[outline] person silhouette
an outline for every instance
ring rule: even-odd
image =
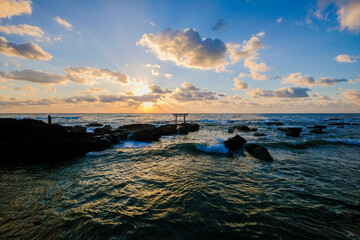
[[[48,124],[51,125],[51,117],[52,116],[48,115]]]

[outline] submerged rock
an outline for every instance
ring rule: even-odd
[[[285,125],[283,123],[279,122],[269,122],[265,124],[268,125],[275,125],[280,126]]]
[[[309,128],[319,129],[323,129],[327,128],[327,126],[321,125],[314,125],[316,126],[308,127]]]
[[[263,147],[257,144],[251,143],[245,145],[245,149],[254,157],[257,159],[262,160],[268,162],[273,162],[273,158],[272,157],[266,148]]]
[[[301,130],[302,132],[302,128],[298,128],[294,127],[296,128],[287,128],[286,135],[287,136],[295,137],[299,137],[300,135]]]
[[[235,130],[247,132],[248,131],[257,131],[257,128],[251,128],[245,125],[240,124],[238,125],[234,125],[234,126],[229,128],[228,132],[231,133],[233,133]]]
[[[112,132],[112,127],[109,125],[107,125],[101,128],[98,128],[94,129],[94,133],[97,134],[108,134]]]
[[[324,132],[322,128],[316,128],[314,129],[309,131],[309,133],[322,134],[326,134],[326,132]]]
[[[241,149],[243,146],[247,141],[245,139],[238,135],[235,136],[225,141],[224,142],[225,147],[229,149],[229,150],[233,150],[233,151]]]
[[[86,124],[87,127],[101,127],[104,125],[99,123],[94,122],[92,123]]]

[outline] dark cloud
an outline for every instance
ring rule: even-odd
[[[215,25],[211,28],[213,31],[217,31],[223,28],[228,25],[223,19],[218,19]]]
[[[63,83],[67,80],[63,75],[59,74],[54,74],[40,71],[36,71],[28,69],[24,69],[20,71],[13,71],[10,73],[6,73],[2,71],[0,71],[0,77],[7,78],[5,79],[24,81],[38,83],[43,85],[52,84],[58,84]]]
[[[154,85],[149,86],[149,89],[153,92],[151,93],[163,94],[169,93],[173,92],[171,91],[167,88],[162,89],[159,85],[154,84]]]
[[[180,88],[177,88],[173,91],[172,96],[175,100],[183,102],[190,101],[198,101],[211,100],[215,100],[217,99],[217,95],[218,93],[211,91],[200,91],[200,89],[190,83],[184,82]]]
[[[274,98],[304,98],[309,97],[308,91],[312,91],[308,88],[293,87],[293,88],[286,87],[275,90],[264,90],[257,88],[258,89],[253,89],[249,92],[252,97],[255,98],[265,97]]]

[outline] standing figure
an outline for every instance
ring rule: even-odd
[[[51,117],[52,116],[48,115],[48,124],[51,125]]]

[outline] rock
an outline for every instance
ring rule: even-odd
[[[342,122],[338,123],[331,123],[327,125],[330,125],[337,126],[350,125],[350,123],[345,123]]]
[[[288,128],[280,127],[281,128],[277,128],[277,130],[284,132],[287,132],[288,130]]]
[[[157,133],[154,129],[143,129],[134,132],[128,136],[128,140],[139,141],[145,142],[149,142],[158,140],[161,136],[161,135]]]
[[[86,127],[80,126],[67,126],[63,128],[67,129],[65,130],[69,132],[80,133],[85,133],[86,131]]]
[[[94,122],[92,123],[86,124],[87,127],[101,127],[104,125],[99,123]]]
[[[275,125],[280,126],[285,125],[283,123],[279,122],[269,122],[265,124],[268,125]]]
[[[352,125],[360,125],[360,123],[352,123]]]
[[[235,130],[247,132],[248,131],[256,131],[259,129],[255,128],[251,128],[245,125],[239,124],[237,125],[235,125],[229,128],[228,132],[231,133],[233,133]]]
[[[263,147],[257,144],[251,143],[245,145],[245,149],[254,157],[257,159],[262,160],[268,162],[273,162],[273,158],[272,157],[266,148]]]
[[[147,129],[148,130],[152,130],[156,128],[156,126],[152,124],[128,124],[130,125],[125,125],[118,127],[118,130],[126,130],[130,132],[135,132],[135,131]]]
[[[314,125],[316,126],[306,127],[309,128],[319,129],[323,129],[327,128],[327,126],[319,125]]]
[[[46,163],[50,163],[62,161],[86,154],[87,152],[92,151],[103,150],[110,147],[111,141],[115,141],[102,136],[95,136],[95,134],[83,132],[83,128],[76,127],[68,128],[55,124],[49,125],[41,121],[29,119],[18,120],[12,119],[0,119],[0,151],[2,155],[0,159],[0,164],[9,165],[21,162],[26,164],[31,163],[36,163],[41,162]]]
[[[326,132],[324,132],[322,128],[316,128],[314,129],[309,131],[309,133],[322,134],[326,134]]]
[[[225,147],[229,149],[230,150],[238,150],[242,148],[243,146],[247,141],[245,139],[238,135],[235,136],[225,141],[224,142]]]
[[[300,135],[301,130],[302,132],[302,128],[287,128],[286,136],[297,137],[301,136]]]
[[[200,124],[194,123],[182,123],[184,124],[180,124],[177,128],[177,132],[180,134],[188,134],[189,132],[193,132],[198,130],[200,126],[198,125]]]
[[[97,134],[108,134],[112,132],[111,129],[112,131],[112,127],[109,125],[107,125],[101,128],[98,128],[94,129],[94,133]]]
[[[157,133],[161,135],[161,136],[165,136],[175,134],[177,133],[177,126],[174,124],[168,124],[166,125],[160,126],[156,128]]]
[[[341,120],[338,118],[331,118],[328,120]]]
[[[254,136],[266,136],[266,134],[262,133],[254,133]]]

